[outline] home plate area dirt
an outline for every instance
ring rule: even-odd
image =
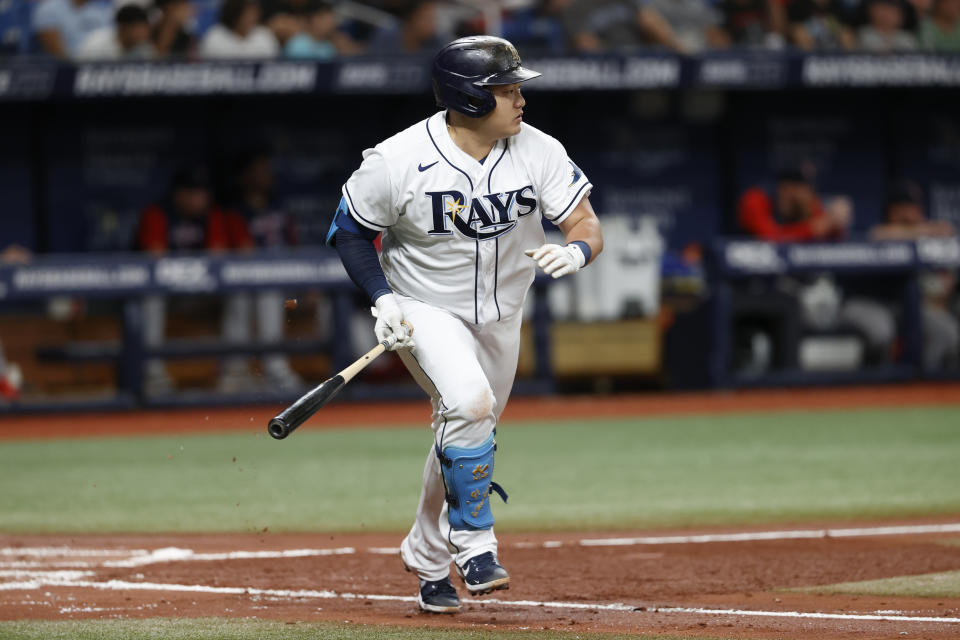
[[[938,542],[960,533],[960,523],[955,520],[803,526],[758,529],[557,534],[501,534],[500,559],[514,578],[509,590],[471,599],[460,587],[464,607],[455,617],[418,613],[415,602],[416,578],[402,570],[396,551],[401,536],[344,534],[174,535],[0,535],[0,619],[38,619],[232,616],[297,621],[331,620],[373,624],[567,630],[658,633],[745,638],[960,638],[960,598],[904,598],[786,592],[782,589],[960,569],[960,548]]]

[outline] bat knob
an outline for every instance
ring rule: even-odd
[[[274,417],[268,424],[268,433],[277,440],[286,438],[289,434],[286,423]]]
[[[381,342],[384,347],[389,350],[395,345],[398,339],[396,335],[392,335],[387,338]],[[405,320],[401,321],[401,325],[405,327],[408,333],[408,337],[413,335],[413,328],[412,324]]]

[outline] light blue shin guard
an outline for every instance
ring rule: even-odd
[[[483,444],[474,448],[448,447],[442,450],[437,447],[436,452],[441,464],[441,469],[446,488],[450,526],[455,530],[489,529],[493,526],[494,520],[490,506],[490,492],[495,491],[506,503],[507,495],[499,485],[492,481],[496,444],[492,434]]]

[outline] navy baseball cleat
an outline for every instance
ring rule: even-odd
[[[448,576],[441,580],[435,581],[421,580],[418,601],[419,608],[423,611],[435,613],[455,613],[459,611],[460,603],[458,595]]]
[[[458,572],[467,587],[470,594],[475,596],[489,593],[495,590],[509,589],[510,578],[506,570],[498,562],[493,552],[487,552],[469,559],[463,567],[458,566]]]

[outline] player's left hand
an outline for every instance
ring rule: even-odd
[[[555,244],[545,244],[537,249],[529,249],[524,251],[525,255],[530,256],[545,273],[556,279],[576,272],[583,267],[586,261],[582,250],[575,244],[563,246]]]

